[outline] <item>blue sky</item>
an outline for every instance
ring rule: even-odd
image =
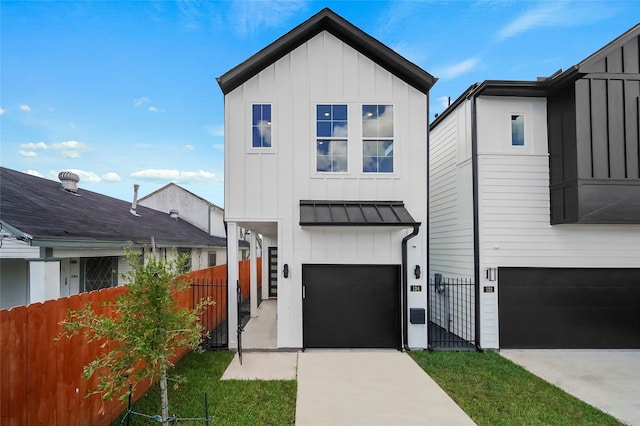
[[[639,22],[640,5],[639,1],[530,1],[496,0],[458,1],[217,1],[124,1],[110,2],[0,1],[0,165],[56,180],[58,171],[73,170],[81,176],[80,187],[130,201],[134,183],[140,184],[140,196],[146,195],[172,181],[218,205],[223,206],[223,98],[215,79],[234,67],[326,6],[438,78],[431,92],[431,114],[443,111],[448,96],[453,102],[470,84],[488,79],[531,80],[573,66]]]

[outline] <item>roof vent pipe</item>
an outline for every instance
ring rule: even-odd
[[[179,211],[175,209],[171,209],[169,212],[170,217],[173,219],[177,220],[179,216]]]
[[[137,203],[139,184],[134,184],[134,195],[132,205],[130,211],[131,214],[139,217],[140,215],[136,213]]]
[[[68,171],[63,171],[58,174],[58,177],[61,182],[63,189],[71,192],[76,193],[78,189],[78,183],[80,179],[78,175],[72,172]]]

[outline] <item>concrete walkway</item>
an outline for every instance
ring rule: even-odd
[[[298,387],[296,413],[296,426],[381,425],[474,425],[472,421],[453,401],[407,354],[395,351],[321,350],[312,350],[298,354]]]
[[[277,299],[264,299],[258,307],[256,316],[251,318],[246,325],[242,334],[242,342],[244,350],[277,350]]]
[[[626,424],[640,426],[640,350],[513,350],[500,350],[501,355],[585,402],[615,417]]]

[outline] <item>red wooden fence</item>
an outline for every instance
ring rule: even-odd
[[[94,382],[87,383],[81,376],[83,367],[100,354],[100,342],[86,343],[80,335],[69,338],[54,339],[62,333],[60,322],[64,320],[68,310],[79,310],[91,300],[93,309],[100,313],[108,314],[110,309],[103,302],[114,302],[116,295],[126,291],[126,285],[14,308],[9,310],[0,310],[0,425],[46,425],[55,426],[108,425],[125,407],[119,400],[104,401],[97,395],[86,397],[87,388],[94,387]],[[190,273],[191,279],[226,281],[226,264]],[[249,295],[249,260],[240,262],[240,282],[244,294]],[[179,306],[191,308],[192,296],[191,290],[178,295],[177,302]],[[137,395],[143,395],[150,385],[136,390]],[[262,263],[258,261],[258,283]],[[181,358],[188,350],[184,349],[177,358]]]

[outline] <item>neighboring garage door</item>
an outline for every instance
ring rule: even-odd
[[[582,348],[603,349],[640,348],[640,269],[562,268],[499,268],[499,323],[501,348],[556,348],[573,349]]]
[[[399,293],[400,269],[398,265],[303,265],[303,283],[304,287],[303,312],[303,344],[305,348],[398,348],[400,343]]]

